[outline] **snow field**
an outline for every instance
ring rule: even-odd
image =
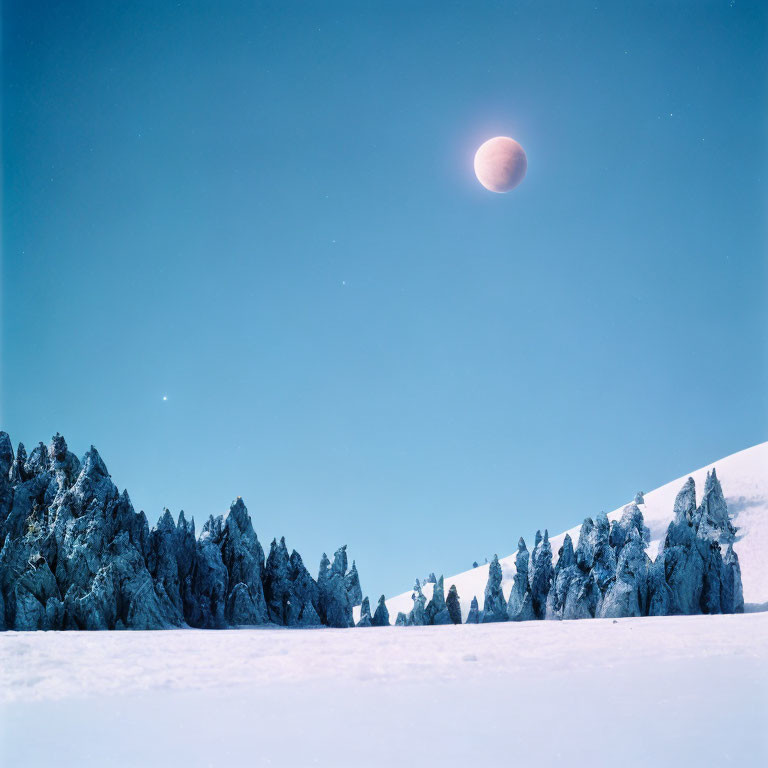
[[[164,766],[325,766],[465,766],[472,762],[535,760],[537,765],[555,765],[566,759],[573,765],[764,765],[768,757],[768,612],[741,615],[635,618],[604,620],[348,630],[249,629],[220,631],[190,630],[147,632],[7,632],[0,636],[0,765],[57,765]]]

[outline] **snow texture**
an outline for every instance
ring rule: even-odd
[[[768,612],[568,622],[511,622],[461,626],[298,631],[267,628],[217,631],[177,630],[162,632],[9,632],[0,634],[0,764],[10,766],[111,766],[348,766],[464,766],[477,764],[514,764],[593,766],[759,766],[768,764],[768,742],[764,725],[768,700]]]

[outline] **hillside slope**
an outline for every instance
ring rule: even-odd
[[[659,544],[672,517],[674,499],[686,479],[693,476],[699,499],[703,488],[707,472],[716,467],[728,506],[738,530],[738,540],[734,547],[740,559],[745,603],[757,604],[768,602],[768,570],[765,566],[765,554],[768,550],[768,441],[712,463],[645,494],[644,504],[640,506],[651,533],[651,542],[648,551],[650,557],[655,558]],[[484,592],[488,577],[488,563],[445,579],[445,590],[455,583],[461,599],[463,621],[467,616],[471,599],[476,595],[482,610]],[[515,572],[514,557],[517,540],[506,545],[514,553],[501,559],[504,594],[508,596]],[[412,607],[411,590],[387,600],[387,605],[393,623],[398,611],[409,612]],[[555,559],[566,533],[570,533],[575,545],[578,540],[581,520],[574,527],[550,538]],[[610,520],[619,518],[624,505],[608,514]],[[533,531],[522,532],[530,548],[533,543]],[[423,591],[427,598],[431,598],[432,584],[426,584]]]

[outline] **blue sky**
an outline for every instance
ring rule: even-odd
[[[3,27],[2,427],[29,446],[60,431],[79,455],[94,442],[117,481],[154,523],[165,505],[203,519],[243,495],[264,544],[283,533],[314,571],[322,553],[347,542],[370,597],[400,592],[429,571],[455,573],[494,553],[507,554],[540,526],[557,532],[697,467],[768,438],[766,347],[766,87],[768,79],[768,13],[763,3],[735,2],[654,3],[280,3],[4,3]],[[474,179],[471,160],[479,143],[498,134],[511,135],[527,149],[529,173],[521,186],[505,196],[487,192]]]

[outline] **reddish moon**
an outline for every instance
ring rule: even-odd
[[[521,183],[526,173],[527,167],[527,160],[525,152],[520,144],[511,138],[503,136],[499,136],[490,139],[482,144],[476,152],[474,160],[474,168],[477,178],[486,189],[498,193],[506,193]]]

